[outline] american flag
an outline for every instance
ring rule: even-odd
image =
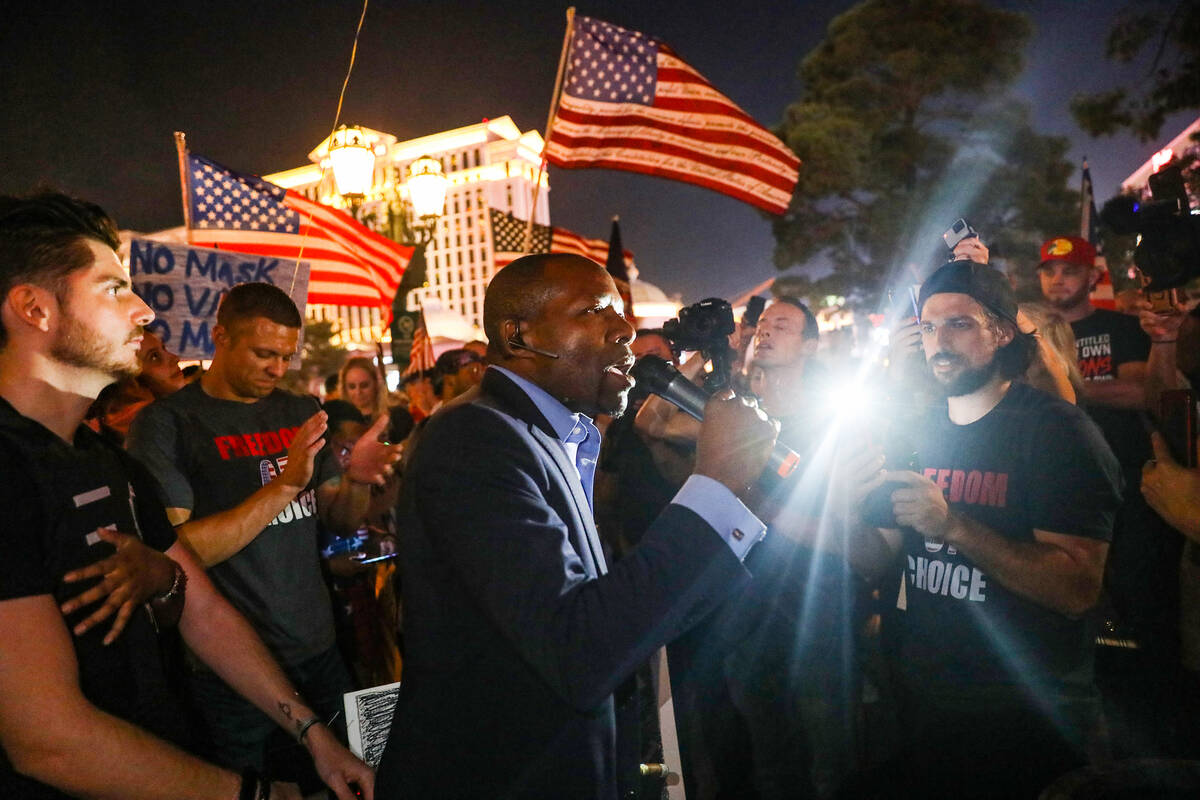
[[[422,313],[419,323],[414,331],[409,363],[403,374],[408,375],[433,369],[436,361],[431,340],[426,327],[423,314]]]
[[[572,253],[584,256],[605,265],[608,253],[608,242],[602,239],[591,239],[562,228],[534,224],[530,253]],[[493,255],[495,268],[499,269],[519,257],[526,254],[524,247],[527,222],[514,217],[511,213],[490,208],[490,215],[493,239]],[[624,256],[627,266],[633,265],[633,252],[624,249]]]
[[[787,210],[798,176],[799,159],[777,138],[716,89],[664,43],[646,35],[587,17],[574,17],[565,83],[546,146],[547,161],[559,167],[603,167],[638,172],[696,184],[734,197],[777,215]]]
[[[190,242],[197,245],[289,259],[301,257],[311,264],[308,303],[337,305],[388,307],[414,250],[367,229],[343,211],[313,201],[253,175],[236,172],[202,157],[188,153],[182,166]]]

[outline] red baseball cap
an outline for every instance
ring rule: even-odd
[[[1085,239],[1074,236],[1052,238],[1041,245],[1039,266],[1052,261],[1061,261],[1078,264],[1090,267],[1094,266],[1096,255],[1095,247]]]

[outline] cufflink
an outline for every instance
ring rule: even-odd
[[[733,538],[738,541],[743,541],[745,534],[741,529],[735,528],[732,532]]]

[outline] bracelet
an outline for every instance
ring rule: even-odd
[[[158,604],[167,602],[184,593],[187,583],[187,575],[178,563],[174,562],[174,576],[171,586],[167,592],[161,595],[151,598],[150,602]]]
[[[303,744],[308,731],[313,725],[322,723],[320,716],[313,716],[301,722],[298,731],[296,735],[297,741]]]

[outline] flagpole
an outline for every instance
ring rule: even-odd
[[[185,222],[185,228],[188,242],[192,241],[192,230],[193,226],[191,217],[188,190],[189,183],[187,175],[187,149],[185,132],[175,130],[174,135],[178,156],[181,184],[182,209]]]
[[[1081,181],[1081,212],[1080,237],[1085,239],[1089,238],[1090,208],[1091,201],[1088,195],[1087,188],[1090,182],[1089,167],[1086,155],[1085,155],[1082,162]]]
[[[537,202],[540,191],[540,185],[547,163],[546,150],[552,131],[553,124],[560,98],[567,57],[570,48],[575,8],[570,6],[566,12],[567,23],[561,50],[554,88],[543,139],[543,146],[538,170],[531,194],[531,205],[526,228],[523,251],[528,253],[532,246],[533,228]]]

